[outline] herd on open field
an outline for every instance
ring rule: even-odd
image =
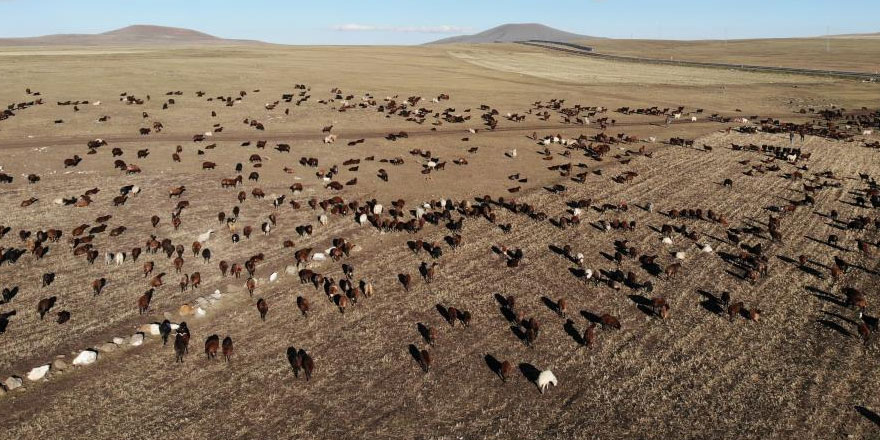
[[[804,108],[799,116],[812,116],[811,122],[791,123],[777,117],[705,115],[702,109],[648,107],[642,108],[570,105],[560,98],[535,102],[519,113],[503,113],[489,105],[461,111],[442,107],[451,97],[442,93],[433,98],[356,96],[335,88],[315,103],[335,112],[376,112],[414,126],[431,125],[433,130],[461,124],[462,142],[470,142],[497,128],[501,118],[512,124],[554,120],[565,126],[599,131],[574,137],[533,132],[526,139],[537,154],[522,154],[527,145],[499,151],[474,146],[458,157],[443,157],[421,148],[383,159],[374,154],[331,163],[319,157],[301,157],[282,171],[302,178],[281,195],[260,188],[263,167],[281,166],[268,158],[291,155],[297,144],[260,140],[267,127],[260,117],[247,116],[240,122],[253,132],[254,140],[240,143],[239,161],[227,170],[210,157],[219,144],[210,142],[225,126],[193,134],[191,146],[178,145],[170,157],[172,166],[194,156],[201,162],[202,178],[216,183],[216,217],[198,218],[187,214],[203,200],[186,198],[191,192],[184,182],[169,187],[129,184],[126,177],[151,172],[145,160],[155,153],[148,148],[115,147],[112,140],[93,139],[56,165],[58,169],[76,169],[94,157],[111,157],[121,185],[55,195],[52,201],[31,195],[1,209],[23,214],[43,204],[73,210],[98,205],[106,212],[89,223],[67,226],[64,218],[44,218],[25,229],[0,225],[0,338],[13,345],[19,316],[36,314],[44,326],[64,325],[86,310],[68,309],[58,293],[85,286],[96,298],[113,289],[110,273],[127,264],[142,267],[142,292],[112,292],[124,296],[139,316],[166,315],[160,322],[140,322],[137,334],[113,340],[116,346],[141,346],[148,335],[161,338],[163,348],[172,339],[168,362],[186,362],[192,337],[204,342],[204,356],[235,364],[234,335],[192,334],[185,319],[204,319],[208,309],[226,295],[248,295],[260,320],[273,321],[273,304],[259,293],[262,286],[291,279],[299,312],[308,320],[317,300],[326,302],[343,314],[353,308],[370,308],[370,298],[393,293],[375,288],[376,280],[361,275],[349,258],[356,252],[378,252],[382,249],[363,249],[354,239],[321,234],[331,222],[349,222],[379,234],[407,235],[407,249],[421,261],[417,267],[388,267],[382,276],[407,295],[421,283],[427,291],[441,269],[454,278],[456,269],[455,250],[469,240],[463,224],[485,222],[507,234],[517,228],[517,221],[498,221],[501,212],[522,222],[546,222],[559,229],[597,228],[615,250],[604,267],[588,267],[586,255],[597,250],[550,242],[547,255],[529,255],[515,243],[497,244],[486,250],[492,264],[506,267],[513,278],[524,260],[561,257],[569,261],[575,286],[632,293],[635,304],[627,313],[644,313],[659,320],[675,319],[676,311],[660,287],[664,281],[689,275],[688,249],[721,260],[741,283],[757,284],[778,265],[777,250],[787,239],[783,226],[798,211],[815,210],[828,220],[824,255],[801,254],[787,262],[827,283],[823,295],[852,314],[838,333],[869,350],[878,330],[876,292],[861,287],[874,273],[880,238],[880,188],[871,172],[851,176],[811,167],[811,157],[822,153],[800,147],[806,137],[817,137],[859,148],[880,149],[874,133],[880,126],[880,111]],[[663,200],[597,200],[565,197],[570,186],[583,184],[590,175],[608,177],[604,185],[628,185],[640,176],[635,170],[603,176],[602,162],[627,163],[635,158],[651,159],[658,144],[713,154],[713,147],[682,137],[642,137],[626,134],[618,119],[634,115],[659,118],[657,132],[670,125],[709,122],[727,133],[783,135],[790,146],[731,144],[722,147],[753,154],[742,162],[742,179],[772,173],[802,185],[802,198],[763,208],[765,225],[731,225],[727,215],[712,206],[666,206]],[[423,179],[463,166],[479,154],[500,161],[520,160],[523,172],[510,175],[507,193],[464,199],[419,200],[359,198],[346,191],[368,178],[395,191],[395,167],[416,166]],[[605,333],[622,330],[618,311],[581,312],[571,310],[565,298],[544,298],[544,304],[560,317],[580,349],[592,350]],[[494,296],[513,336],[529,347],[540,343],[545,326],[526,305],[535,301],[525,293]],[[706,307],[738,326],[758,321],[768,304],[754,304],[725,292],[707,297]],[[549,368],[541,370],[515,359],[499,359],[487,354],[485,364],[505,383],[518,371],[544,393],[550,385],[564,385]],[[230,279],[241,290],[202,295],[197,305],[184,304],[175,310],[154,310],[153,299],[171,289],[198,292],[205,280]],[[36,274],[40,283],[22,284],[16,280],[42,259],[71,260],[75,268],[103,264],[105,275],[91,280],[48,272]],[[0,128],[28,115],[31,107],[57,105],[78,113],[83,106],[107,106],[106,102],[85,100],[50,102],[38,91],[27,89],[28,101],[9,104],[0,116]],[[235,245],[255,234],[271,237],[286,255],[281,267],[269,267],[262,251],[251,255],[215,251],[218,240]],[[432,371],[440,328],[419,322],[417,342],[406,346],[415,364],[426,374]],[[528,172],[543,168],[558,173],[559,183],[534,189],[559,196],[559,206],[535,206],[516,198],[529,187]],[[292,346],[284,353],[294,378],[320,375],[322,353]],[[467,328],[488,318],[454,304],[437,304],[444,326]],[[25,372],[2,371],[6,391],[22,387],[21,376],[42,381],[54,369],[68,368],[62,363],[42,363]],[[153,143],[162,142],[163,122],[154,118],[157,110],[142,111],[143,125],[130,127],[133,134]],[[23,185],[33,189],[62,176],[30,172],[16,175],[0,170],[0,185]],[[299,83],[294,91],[264,105],[266,111],[311,101],[313,90]],[[329,148],[355,148],[366,139],[343,140],[332,123],[313,135]],[[248,97],[248,91],[214,97],[201,91],[185,93],[218,105],[210,117]],[[845,186],[849,189],[841,207],[817,206],[817,193]],[[626,237],[635,230],[650,228],[659,248],[637,249]],[[153,232],[139,238],[142,245],[121,249],[110,239],[147,228]],[[73,365],[97,363],[103,349],[84,345]],[[161,212],[143,201],[146,193],[177,201],[172,210]],[[156,98],[121,92],[119,105],[144,107]],[[376,174],[339,180],[340,170],[354,174],[368,161],[381,164]],[[703,232],[703,224],[724,227],[723,250]],[[160,98],[162,110],[179,105],[185,92],[173,91]],[[636,222],[630,211],[640,210],[664,220],[657,226]],[[736,176],[718,175],[719,186],[710,191],[737,191]],[[184,241],[167,237],[180,229],[203,231]],[[119,223],[121,210],[138,215],[138,225]],[[310,223],[290,222],[291,213],[309,211]],[[297,246],[298,241],[315,235],[325,246]],[[446,234],[442,240],[423,239],[422,232],[428,229]],[[410,137],[406,131],[393,131],[384,137],[391,142]],[[262,221],[243,221],[246,210]],[[585,316],[587,324],[577,324],[572,315]],[[112,118],[103,114],[95,122],[104,124]]]

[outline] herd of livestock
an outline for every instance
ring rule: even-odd
[[[451,98],[443,93],[429,101],[416,97],[378,99],[369,94],[358,97],[335,88],[317,103],[335,112],[376,112],[415,126],[429,125],[432,132],[445,125],[466,124],[464,141],[496,129],[502,119],[514,126],[527,120],[553,122],[567,130],[590,128],[598,131],[570,138],[557,134],[527,136],[538,152],[528,171],[545,167],[558,175],[558,183],[542,188],[530,188],[528,177],[515,173],[506,194],[418,202],[388,196],[388,200],[358,199],[358,177],[339,181],[340,171],[359,172],[359,167],[373,161],[380,167],[373,177],[382,186],[391,179],[393,168],[415,161],[422,175],[446,172],[448,161],[458,168],[469,165],[468,156],[486,154],[487,148],[469,147],[464,155],[447,159],[422,148],[389,159],[370,155],[332,164],[316,157],[300,157],[299,168],[284,166],[285,174],[314,175],[315,179],[289,185],[289,194],[269,194],[270,204],[247,204],[248,199],[260,201],[268,196],[260,187],[262,169],[275,163],[267,162],[267,147],[284,156],[296,146],[263,140],[241,142],[242,160],[228,169],[209,159],[218,143],[209,143],[224,127],[218,123],[210,130],[192,135],[192,149],[180,146],[171,155],[173,165],[195,154],[207,179],[216,180],[220,196],[215,220],[187,216],[193,205],[201,202],[187,199],[190,189],[184,183],[156,189],[126,183],[119,188],[95,187],[77,194],[57,194],[57,199],[46,202],[34,194],[3,210],[28,212],[34,205],[52,203],[64,209],[80,209],[95,204],[107,208],[107,214],[70,228],[58,225],[62,217],[16,230],[0,224],[0,344],[4,333],[14,333],[17,312],[34,310],[42,321],[48,314],[58,326],[69,322],[80,310],[66,310],[53,291],[58,288],[54,271],[40,274],[40,285],[17,285],[14,272],[29,270],[36,260],[74,258],[75,265],[105,264],[109,269],[130,262],[142,265],[144,291],[130,300],[140,317],[162,312],[151,308],[153,298],[178,287],[182,293],[201,290],[203,283],[231,277],[251,298],[262,283],[257,271],[272,273],[269,283],[277,281],[275,268],[267,268],[265,254],[231,255],[212,250],[211,244],[223,239],[234,245],[256,233],[271,236],[283,227],[306,239],[331,222],[351,222],[382,234],[407,234],[409,251],[424,260],[415,268],[391,274],[394,282],[406,293],[419,282],[430,286],[442,266],[438,264],[469,239],[463,224],[483,223],[509,234],[518,223],[498,220],[501,212],[526,222],[548,222],[558,229],[592,226],[606,233],[616,252],[609,256],[608,268],[587,267],[586,249],[572,249],[571,245],[549,246],[553,252],[572,263],[571,273],[585,284],[614,291],[630,290],[639,298],[636,305],[656,320],[675,319],[671,302],[655,287],[663,281],[688,274],[684,251],[667,256],[636,247],[628,242],[627,233],[649,227],[628,215],[633,208],[665,216],[666,222],[655,229],[659,244],[682,240],[717,256],[745,283],[757,283],[772,272],[774,250],[787,239],[783,227],[792,213],[815,205],[815,194],[842,185],[842,178],[857,178],[848,214],[831,210],[827,214],[834,227],[859,236],[853,243],[844,243],[834,230],[824,239],[829,247],[828,257],[801,254],[793,263],[830,281],[829,294],[854,313],[854,333],[868,345],[877,331],[877,318],[869,310],[874,293],[857,286],[874,268],[860,266],[842,248],[851,245],[872,260],[880,245],[880,188],[872,175],[840,176],[829,170],[811,170],[811,154],[793,143],[807,135],[879,149],[872,132],[880,125],[880,112],[803,109],[815,119],[803,124],[780,121],[778,118],[705,116],[701,109],[622,107],[614,110],[598,106],[567,105],[564,99],[534,102],[526,112],[505,114],[485,104],[477,109],[432,109]],[[623,125],[616,118],[632,115],[665,117],[665,125],[704,120],[743,134],[758,132],[791,136],[790,147],[751,144],[729,146],[732,149],[753,152],[755,158],[741,162],[747,176],[778,172],[793,181],[803,181],[803,199],[769,208],[765,226],[736,225],[722,212],[699,206],[662,206],[662,201],[613,201],[566,197],[572,187],[603,170],[587,170],[608,161],[624,164],[638,157],[650,159],[659,143],[712,152],[712,147],[674,136],[663,140],[610,132]],[[295,276],[301,286],[321,292],[340,314],[381,294],[373,284],[394,285],[366,277],[349,260],[360,244],[344,237],[327,237],[327,248],[298,247],[293,239],[283,239],[287,273]],[[58,165],[75,169],[96,156],[110,156],[123,181],[125,176],[150,172],[144,161],[154,153],[148,148],[129,150],[95,138]],[[586,315],[591,322],[579,330],[569,316],[571,312],[565,298],[547,301],[580,346],[591,349],[603,332],[621,330],[621,316],[608,312]],[[529,301],[512,295],[495,297],[514,334],[528,347],[539,343],[546,324],[520,305]],[[113,211],[137,203],[139,195],[163,190],[162,197],[178,201],[172,210],[142,216],[144,224],[111,226]],[[708,307],[731,320],[759,321],[763,310],[725,293],[708,299]],[[186,322],[156,322],[163,344],[172,337],[176,362],[184,362],[193,336]],[[419,323],[422,345],[408,346],[413,360],[425,373],[431,372],[438,327]],[[307,380],[318,373],[320,354],[290,346],[287,358],[297,378],[301,370]],[[234,362],[234,344],[232,336],[204,335],[204,355]],[[9,105],[0,115],[0,125],[25,117],[32,106],[49,105],[40,93],[27,89],[30,100]],[[539,258],[514,245],[494,245],[491,250],[513,275],[524,259]],[[447,325],[467,327],[486,318],[453,305],[437,306]],[[304,84],[264,106],[266,111],[309,103],[313,91]],[[144,126],[136,129],[145,142],[161,142],[160,133],[167,128],[152,115],[162,110],[142,110]],[[560,195],[561,206],[540,206],[521,201],[515,196],[528,188]],[[726,251],[714,250],[700,230],[701,223],[726,228]],[[200,91],[195,96],[217,105],[211,116],[247,98],[248,92],[211,97]],[[147,228],[142,245],[123,250],[111,248],[110,239]],[[515,362],[487,356],[486,363],[504,382],[512,376]],[[552,371],[521,371],[544,392],[557,378]],[[64,279],[64,283],[88,282],[95,297],[105,294],[106,275],[93,280]],[[124,106],[146,107],[155,101],[123,92],[118,98]],[[241,121],[258,139],[270,125],[251,116]],[[339,139],[332,124],[315,134],[328,148]],[[259,296],[253,302],[260,319],[271,320],[270,302]],[[297,294],[296,306],[307,319],[316,299]],[[161,99],[161,109],[177,106],[183,93],[175,90]],[[26,173],[27,189],[59,177]],[[609,177],[622,186],[640,177],[632,170]],[[293,224],[286,219],[306,210],[315,222]],[[243,210],[256,210],[264,220],[253,224],[243,220]],[[100,101],[65,101],[55,105],[79,109]],[[15,184],[21,178],[0,169],[0,184]],[[395,131],[384,136],[389,143],[410,137],[406,131]],[[516,160],[516,149],[498,153],[494,160]],[[442,241],[423,238],[423,231],[443,231]],[[203,229],[188,241],[175,231]],[[735,180],[723,178],[722,187],[735,192]],[[365,143],[365,138],[353,139],[340,149]],[[192,259],[216,269],[197,269]],[[97,121],[104,124],[112,118],[103,114]]]

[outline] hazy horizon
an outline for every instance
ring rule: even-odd
[[[137,24],[165,26],[192,29],[222,38],[255,40],[280,44],[373,45],[399,45],[420,44],[451,36],[477,33],[506,23],[539,23],[572,33],[611,38],[687,40],[815,37],[830,34],[874,33],[880,30],[874,18],[880,11],[880,3],[867,1],[854,1],[845,9],[828,0],[774,1],[745,0],[718,4],[685,0],[674,4],[661,4],[647,0],[620,0],[558,1],[543,8],[535,8],[533,3],[517,0],[472,2],[456,0],[442,4],[419,4],[398,0],[386,0],[380,6],[351,1],[340,1],[305,5],[267,0],[256,0],[243,4],[216,4],[199,0],[188,2],[134,0],[123,2],[107,0],[86,0],[73,3],[65,0],[0,0],[0,14],[8,19],[0,38],[34,37],[55,34],[96,34]],[[853,9],[864,12],[854,18]]]

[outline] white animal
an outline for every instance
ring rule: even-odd
[[[360,217],[359,215],[358,220],[359,224],[366,224],[368,220],[368,218],[366,214],[360,214]]]
[[[337,135],[333,134],[330,134],[326,136],[323,141],[326,144],[330,144],[335,142],[337,138]]]
[[[204,135],[208,137],[214,136],[213,135],[213,133],[209,131],[210,132],[205,132]]]
[[[671,238],[669,237],[663,237],[662,242],[664,244],[670,245],[673,243]]]
[[[697,122],[697,118],[696,116],[692,116],[691,118],[691,122]]]
[[[478,130],[471,128],[468,130],[470,134],[476,134]]]
[[[578,253],[575,258],[577,262],[577,264],[582,266],[584,261],[585,257],[583,253]],[[589,271],[589,276],[592,276],[592,272],[588,268],[585,272]]]
[[[416,218],[420,220],[425,213],[425,210],[421,207],[417,207],[419,208],[416,208]]]
[[[651,202],[650,201],[647,205],[647,210],[649,213],[653,213],[654,211],[654,204]]]
[[[53,200],[53,203],[57,205],[63,205],[64,201],[63,198],[57,198]]]
[[[139,186],[135,185],[131,188],[130,192],[131,194],[136,195],[140,193],[141,192],[141,188]]]
[[[327,225],[329,221],[328,216],[327,218],[326,214],[321,214],[318,218],[319,222],[323,225]]]
[[[679,251],[675,253],[675,258],[679,260],[683,260],[685,257],[685,252]]]
[[[583,211],[579,208],[575,208],[572,210],[572,214],[575,216],[580,216],[582,212]]]
[[[794,162],[797,160],[798,156],[794,154],[789,154],[791,155],[787,155],[786,157],[788,161],[793,163]]]
[[[652,143],[656,142],[657,138],[652,136],[647,139]]]
[[[682,114],[680,113],[677,113],[673,114],[674,119],[678,120],[679,119],[681,118]]]
[[[275,282],[278,278],[278,273],[276,272],[274,272],[270,275],[269,280],[271,282]]]
[[[557,379],[551,370],[543,370],[539,375],[537,381],[537,385],[539,388],[541,393],[543,394],[549,385],[557,386]]]
[[[374,215],[381,215],[383,210],[383,205],[379,204],[375,204],[373,207],[372,211]]]
[[[111,252],[107,252],[105,255],[105,263],[106,265],[110,265],[114,261],[115,257],[113,253]]]
[[[433,161],[428,161],[427,166],[430,168],[435,168],[437,164],[436,162],[432,160]]]
[[[863,130],[862,135],[865,136],[869,136],[873,134],[873,130]]]
[[[119,252],[115,254],[115,262],[116,266],[121,266],[124,262],[126,257],[126,253],[124,252]]]
[[[515,148],[507,153],[507,156],[511,158],[516,158],[517,156],[517,151]]]
[[[702,251],[705,253],[711,253],[713,252],[713,248],[708,244],[707,244],[702,247]]]
[[[322,253],[315,253],[314,255],[313,253],[312,260],[315,261],[325,261],[326,259],[326,255]]]
[[[592,279],[593,277],[593,269],[584,269],[584,279],[587,280]],[[580,255],[582,254],[577,254]]]
[[[203,243],[209,240],[214,231],[213,229],[209,229],[207,232],[200,234],[197,238],[198,243]]]

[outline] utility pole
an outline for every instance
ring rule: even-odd
[[[826,26],[826,53],[830,53],[830,26]]]

